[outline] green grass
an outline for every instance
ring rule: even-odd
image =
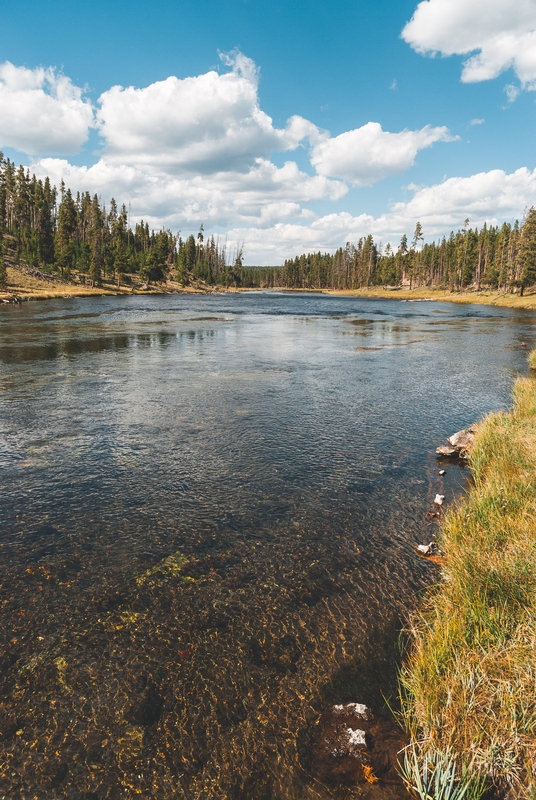
[[[520,378],[514,386],[514,404],[511,412],[491,414],[479,426],[470,459],[474,482],[464,500],[447,515],[438,540],[445,559],[443,579],[428,596],[424,609],[410,622],[410,651],[400,677],[405,721],[414,742],[420,742],[423,754],[451,753],[458,762],[514,798],[536,798],[536,381]]]
[[[450,751],[430,753],[420,745],[414,744],[405,748],[400,766],[400,772],[408,790],[422,800],[480,800],[485,789],[485,777],[481,775],[474,775],[471,770],[466,767],[459,768],[456,759]]]

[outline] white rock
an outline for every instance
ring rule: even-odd
[[[348,744],[353,747],[356,746],[366,746],[366,732],[362,730],[358,729],[347,728],[348,738]]]
[[[457,448],[453,447],[449,445],[442,445],[436,448],[436,455],[447,456],[452,456],[457,454],[458,452]]]
[[[427,555],[431,554],[434,548],[434,544],[432,541],[430,544],[426,545],[422,545],[422,544],[417,546],[417,551],[423,554],[423,555]]]
[[[367,714],[368,710],[365,704],[357,703],[346,703],[348,704],[334,705],[332,709],[336,712],[350,711],[354,713],[358,716],[364,719],[368,718]]]
[[[474,434],[472,429],[465,429],[457,432],[447,439],[447,440],[450,445],[458,450],[465,450],[470,447],[473,442],[474,438]]]
[[[436,494],[434,501],[434,503],[442,507],[445,497],[444,495]]]
[[[446,474],[446,470],[440,470],[439,473],[440,476],[444,476]]]

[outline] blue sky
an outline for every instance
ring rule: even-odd
[[[536,201],[534,140],[536,71],[536,0],[426,0],[422,2],[296,0],[292,3],[261,0],[199,0],[192,2],[44,2],[4,1],[0,41],[0,146],[11,158],[72,187],[131,204],[132,217],[188,234],[201,224],[233,243],[243,241],[247,263],[275,263],[304,250],[331,249],[370,232],[378,239],[395,244],[404,231],[410,236],[418,218],[429,240],[460,226],[467,216],[476,225],[514,220]]]

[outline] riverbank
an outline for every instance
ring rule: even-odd
[[[451,754],[474,775],[482,775],[500,791],[500,797],[534,798],[536,790],[536,533],[536,380],[521,377],[515,384],[512,411],[491,414],[479,425],[470,458],[474,482],[463,501],[448,512],[437,539],[444,558],[443,579],[428,596],[423,612],[413,619],[410,632],[411,650],[401,676],[406,721],[413,741],[422,743],[418,751],[422,769],[426,753],[434,764],[439,754]]]
[[[187,287],[175,281],[148,286],[137,280],[129,284],[122,284],[118,287],[116,283],[111,281],[105,281],[95,288],[81,282],[65,282],[53,277],[49,279],[43,279],[14,268],[8,267],[8,289],[0,292],[0,302],[18,298],[22,300],[38,300],[62,297],[85,297],[109,295],[121,295],[183,293],[241,292],[259,291],[255,288],[214,286],[210,286],[199,280]],[[423,287],[414,289],[398,288],[372,287],[355,290],[305,289],[292,289],[276,288],[275,291],[298,293],[316,293],[342,296],[400,300],[408,302],[431,300],[439,302],[467,303],[525,309],[536,309],[536,293],[525,293],[523,297],[518,294],[507,294],[496,291],[483,291],[451,292],[446,290]]]
[[[118,287],[116,282],[104,281],[97,288],[81,282],[67,282],[53,277],[49,278],[41,278],[8,266],[7,270],[8,282],[7,290],[0,291],[0,302],[7,301],[11,302],[17,298],[22,301],[75,297],[110,296],[129,296],[141,294],[189,293],[198,294],[213,291],[223,290],[223,287],[206,287],[202,282],[198,282],[194,285],[186,287],[176,281],[168,281],[164,284],[147,286],[139,281],[128,285],[122,284]]]
[[[368,289],[348,290],[325,290],[327,293],[340,296],[348,296],[415,301],[433,300],[439,302],[447,302],[491,305],[525,309],[536,309],[536,293],[525,293],[522,297],[518,294],[513,294],[489,290],[477,292],[473,291],[461,292],[421,287],[415,289],[403,288],[395,288],[373,287]]]

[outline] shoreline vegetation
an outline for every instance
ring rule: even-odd
[[[477,800],[481,797],[496,797],[520,800],[536,797],[536,503],[536,381],[530,377],[516,380],[511,411],[489,414],[478,426],[469,458],[473,482],[464,498],[446,513],[437,538],[442,558],[441,579],[428,593],[421,609],[409,623],[409,650],[400,674],[403,719],[412,743],[403,758],[407,783],[419,797]],[[452,793],[438,794],[433,782],[438,775],[449,781],[456,772]],[[529,365],[536,363],[536,350],[529,355]],[[422,783],[428,781],[429,795],[421,792]]]
[[[379,298],[479,303],[528,308],[536,308],[536,208],[528,209],[523,221],[472,229],[466,219],[463,228],[435,242],[425,242],[425,233],[418,221],[411,241],[404,234],[394,249],[389,242],[385,247],[368,235],[331,253],[313,252],[287,259],[281,267],[244,267],[242,245],[229,246],[225,239],[206,235],[202,224],[196,236],[175,234],[169,229],[153,230],[142,220],[131,225],[129,209],[112,198],[106,207],[97,194],[73,193],[62,181],[58,190],[47,177],[40,179],[0,154],[0,299],[5,300],[112,294],[194,292],[267,289],[318,292]]]
[[[6,270],[6,283],[0,290],[0,302],[12,302],[61,298],[146,295],[153,294],[245,292],[258,291],[260,287],[228,286],[221,284],[208,285],[202,280],[194,279],[186,285],[175,280],[167,280],[149,285],[133,275],[129,283],[118,286],[113,280],[101,280],[98,285],[92,286],[84,281],[84,277],[77,274],[69,281],[44,274],[40,276],[30,274],[22,268],[10,266]],[[273,291],[300,293],[318,293],[327,295],[384,299],[412,302],[434,301],[498,306],[531,310],[536,308],[536,291],[522,294],[495,290],[467,291],[459,292],[439,288],[375,287],[349,290],[323,289],[302,289],[291,287],[275,287]]]

